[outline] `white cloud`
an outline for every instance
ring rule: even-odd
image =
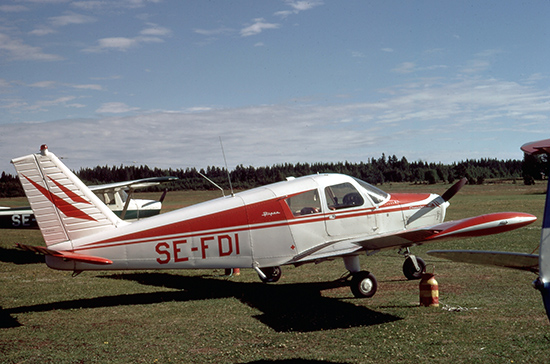
[[[10,82],[4,79],[0,79],[0,89],[4,89],[12,87],[11,86]]]
[[[387,97],[373,102],[338,104],[323,106],[307,103],[288,105],[269,105],[227,109],[215,109],[208,107],[189,108],[183,112],[159,112],[84,121],[58,121],[45,124],[25,125],[24,133],[15,125],[0,125],[0,154],[9,158],[30,153],[40,144],[48,143],[52,151],[65,156],[76,163],[71,169],[89,165],[120,164],[130,159],[152,166],[179,168],[193,166],[223,165],[218,138],[222,136],[230,167],[239,164],[260,166],[287,162],[346,161],[354,162],[380,156],[382,152],[405,156],[410,160],[424,160],[449,162],[470,158],[492,157],[501,158],[522,158],[517,147],[547,130],[550,112],[550,96],[546,91],[512,82],[490,79],[472,79],[446,83],[419,83],[395,86]],[[109,102],[97,109],[98,114],[118,114],[142,111],[121,102]],[[72,97],[60,97],[32,107],[84,107]],[[487,138],[496,139],[493,146],[485,152],[479,150],[476,142],[485,147]],[[16,99],[1,106],[6,110],[16,106]]]
[[[480,73],[486,70],[490,67],[490,62],[486,60],[478,59],[476,60],[472,60],[468,61],[466,65],[462,67],[461,72],[469,74],[473,74]]]
[[[90,47],[82,50],[86,52],[94,53],[110,50],[126,51],[131,48],[135,47],[139,44],[138,40],[134,38],[118,37],[113,37],[109,38],[102,38],[97,41],[97,46]]]
[[[106,1],[86,0],[88,1],[72,1],[71,6],[85,10],[97,10],[101,9],[105,7],[110,3]]]
[[[115,37],[110,38],[105,38],[98,40],[99,47],[104,48],[115,48],[121,50],[125,50],[132,47],[136,46],[138,42],[135,38]]]
[[[96,110],[96,113],[102,114],[109,113],[117,114],[120,113],[125,113],[139,110],[139,108],[133,107],[131,107],[124,103],[120,102],[108,102],[110,103],[105,103],[101,105],[101,107]]]
[[[102,90],[102,86],[97,84],[69,84],[61,83],[54,81],[49,80],[45,81],[41,81],[33,83],[28,85],[29,87],[38,88],[52,88],[60,86],[63,86],[78,89],[95,90],[99,91]]]
[[[172,33],[170,29],[156,25],[157,24],[149,24],[149,27],[141,31],[140,34],[150,36],[166,36],[171,34]]]
[[[14,12],[22,12],[30,10],[26,7],[22,5],[0,5],[0,11],[3,12],[9,13]]]
[[[416,72],[426,71],[430,71],[438,69],[442,69],[449,68],[445,65],[433,65],[421,67],[417,66],[415,63],[411,62],[403,62],[395,68],[391,70],[392,72],[402,74],[406,74]]]
[[[285,3],[290,6],[292,10],[277,11],[274,15],[279,16],[284,18],[290,15],[294,14],[298,14],[299,12],[309,10],[317,6],[323,5],[323,1],[319,0],[286,0]]]
[[[194,29],[193,32],[194,32],[201,35],[209,36],[213,36],[227,34],[235,32],[235,30],[230,28],[224,27],[219,27],[221,28],[211,29]]]
[[[29,84],[30,87],[41,88],[50,88],[56,85],[56,81],[40,81],[32,84]]]
[[[49,22],[54,26],[58,27],[77,24],[83,24],[92,23],[96,21],[94,17],[83,15],[72,12],[67,12],[63,15],[49,18]]]
[[[141,35],[132,38],[124,37],[112,37],[99,39],[96,46],[93,46],[83,49],[84,52],[93,53],[98,53],[111,50],[124,51],[134,48],[144,43],[161,43],[165,41],[160,36],[167,36],[171,34],[171,31],[167,28],[161,27],[150,23],[149,26],[140,32]]]
[[[21,60],[44,61],[55,61],[62,60],[64,57],[52,54],[43,53],[41,48],[28,45],[19,39],[13,39],[6,34],[0,33],[0,56],[2,55],[11,60]]]
[[[29,32],[30,35],[39,36],[43,36],[51,34],[57,33],[57,31],[49,27],[44,26],[40,26],[33,30],[34,31]]]
[[[86,10],[93,10],[116,9],[131,9],[140,8],[145,6],[149,3],[159,3],[163,1],[161,0],[100,0],[89,0],[85,1],[75,1],[71,2],[71,6],[81,9]]]
[[[269,23],[265,22],[265,19],[261,18],[256,18],[258,19],[254,19],[254,24],[253,24],[242,29],[241,29],[240,33],[242,37],[253,36],[251,35],[256,35],[267,29],[276,29],[280,27],[280,25],[275,23]]]
[[[286,3],[292,7],[295,11],[304,11],[323,4],[323,2],[319,0],[302,0],[298,1],[294,0],[287,0]]]
[[[392,72],[399,73],[403,74],[415,72],[416,64],[412,62],[403,62],[397,67],[393,69],[392,68]]]
[[[65,104],[77,98],[74,96],[64,96],[51,100],[42,100],[38,101],[34,104],[28,107],[29,110],[45,110],[51,107],[56,106],[62,105],[63,106],[68,106]]]
[[[102,86],[97,84],[81,84],[79,85],[69,85],[70,87],[78,89],[93,90],[100,91],[102,90]]]

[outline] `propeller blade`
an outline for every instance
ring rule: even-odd
[[[462,179],[449,188],[442,196],[438,196],[425,206],[420,209],[415,213],[411,216],[409,218],[406,223],[408,225],[417,220],[434,209],[435,207],[439,206],[443,203],[448,201],[466,184],[467,180],[466,178],[462,178]]]
[[[444,201],[446,202],[450,200],[467,182],[467,178],[464,177],[459,181],[452,186],[441,196]]]

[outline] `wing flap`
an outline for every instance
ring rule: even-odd
[[[17,243],[16,246],[23,250],[30,251],[44,255],[48,255],[61,258],[67,260],[71,260],[91,264],[108,265],[113,263],[112,261],[106,258],[92,256],[76,253],[65,251],[56,251],[45,247],[39,246],[33,246],[22,244]]]

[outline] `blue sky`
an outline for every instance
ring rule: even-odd
[[[224,166],[219,141],[221,136],[230,169],[239,164],[261,166],[289,162],[363,161],[383,154],[443,163],[478,158],[521,159],[520,145],[530,141],[548,138],[550,107],[550,61],[549,33],[550,1],[483,1],[291,1],[62,0],[4,0],[0,5],[0,170],[15,173],[8,160],[37,151],[45,143],[73,169],[96,165],[145,164],[162,168]]]

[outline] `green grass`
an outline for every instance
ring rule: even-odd
[[[38,231],[1,230],[0,239],[0,363],[103,363],[107,362],[122,363],[275,363],[299,359],[306,363],[422,363],[547,363],[550,351],[550,326],[538,292],[529,286],[536,275],[525,272],[455,263],[433,258],[425,254],[426,250],[460,248],[532,252],[539,242],[545,186],[502,185],[466,186],[451,202],[447,220],[498,211],[520,211],[536,214],[540,219],[530,226],[502,235],[442,242],[417,247],[412,250],[434,267],[440,290],[440,308],[418,307],[418,281],[406,281],[401,274],[402,258],[393,251],[386,251],[370,257],[362,256],[362,266],[375,274],[379,282],[378,293],[371,299],[353,299],[348,287],[336,287],[328,283],[338,278],[345,270],[340,259],[316,265],[283,268],[283,278],[276,284],[262,284],[253,270],[243,269],[240,276],[225,278],[221,270],[176,271],[85,272],[73,279],[70,273],[51,270],[41,263],[43,258],[13,249],[13,243],[22,242],[39,245],[43,242]],[[169,210],[221,195],[219,191],[207,192],[170,192],[164,205]],[[431,191],[442,194],[449,185],[415,186],[393,184],[381,186],[388,191]],[[0,201],[0,205],[25,203],[14,199]],[[442,307],[461,307],[463,311],[447,311]],[[157,198],[156,194],[144,194],[139,197]]]

